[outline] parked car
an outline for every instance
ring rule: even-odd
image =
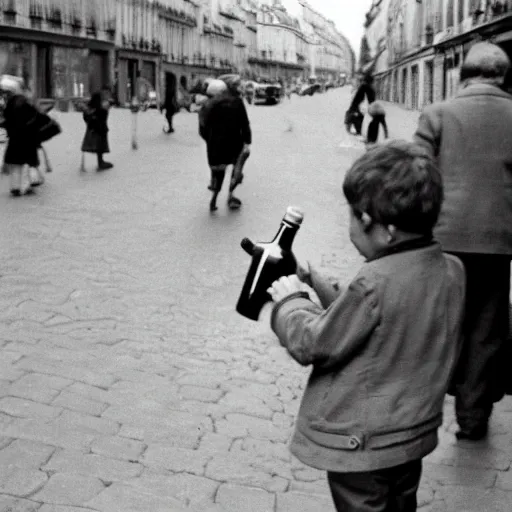
[[[320,92],[322,88],[321,84],[317,82],[317,83],[310,84],[306,84],[301,88],[299,92],[299,96],[313,96],[315,93]]]
[[[281,101],[282,95],[282,88],[280,84],[276,83],[255,83],[254,102],[256,104],[261,103],[269,105],[273,105],[277,104]]]

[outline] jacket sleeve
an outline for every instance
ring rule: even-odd
[[[414,135],[414,142],[422,146],[429,154],[432,158],[436,158],[439,154],[441,134],[441,117],[439,111],[431,108],[426,108],[420,116],[417,129]]]
[[[202,107],[199,112],[198,119],[199,129],[199,133],[203,140],[207,141],[208,137],[208,126],[211,109],[210,101],[207,101]]]
[[[375,289],[367,284],[364,278],[358,278],[351,283],[345,292],[341,294],[326,311],[306,298],[293,296],[290,300],[286,299],[275,305],[271,319],[271,326],[281,343],[298,363],[305,366],[312,364],[317,368],[324,369],[334,366],[344,366],[363,347],[378,324],[380,316],[380,310]]]
[[[252,144],[252,133],[248,116],[247,111],[242,99],[240,97],[239,102],[239,111],[241,127],[242,138],[245,144]]]
[[[333,303],[340,294],[340,288],[338,284],[332,280],[318,272],[315,268],[310,265],[309,278],[311,285],[318,297],[323,307],[326,309]]]

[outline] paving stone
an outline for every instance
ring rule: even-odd
[[[191,386],[198,386],[205,387],[211,389],[215,389],[219,387],[227,378],[226,376],[215,374],[210,374],[202,373],[198,375],[196,372],[192,374],[184,375],[176,379],[176,383],[182,386],[190,385]]]
[[[67,387],[66,391],[77,394],[94,401],[110,404],[114,394],[110,390],[106,390],[98,387],[89,385],[81,382],[74,382],[68,387]]]
[[[154,495],[164,497],[170,497],[178,500],[199,511],[203,510],[208,506],[214,503],[215,496],[220,484],[213,480],[185,473],[175,474],[158,474],[150,469],[145,471],[140,477],[129,480],[124,483],[132,485]]]
[[[207,462],[211,459],[212,455],[208,453],[202,453],[197,450],[192,450],[170,446],[154,444],[149,444],[142,460],[144,464],[150,467],[160,467],[168,469],[174,472],[187,472],[203,476]]]
[[[83,505],[97,495],[104,489],[104,485],[99,479],[81,475],[72,475],[56,473],[50,477],[44,488],[30,497],[34,500],[49,504],[53,504],[79,506]]]
[[[200,441],[199,447],[200,453],[210,453],[229,452],[231,447],[233,443],[233,439],[231,437],[220,435],[222,434],[215,434],[210,432],[203,435]]]
[[[431,481],[435,482],[441,485],[454,486],[465,486],[487,488],[493,487],[500,473],[494,470],[460,466],[449,466],[437,464],[423,463],[423,473],[424,477]]]
[[[110,375],[101,375],[86,369],[68,364],[60,365],[55,361],[44,359],[40,357],[31,356],[23,359],[17,363],[16,368],[21,371],[30,371],[68,379],[82,382],[102,388],[107,388],[113,384],[116,380]]]
[[[84,475],[99,478],[104,481],[120,481],[140,475],[143,469],[140,464],[124,461],[112,459],[92,454],[86,454],[73,450],[58,450],[45,465],[43,468],[46,471],[51,471],[71,475]]]
[[[276,497],[276,512],[320,512],[335,512],[335,508],[333,504],[332,498],[325,496],[307,494],[295,492],[289,492],[285,493],[278,493]]]
[[[444,442],[439,444],[438,448],[432,453],[425,458],[425,462],[442,465],[452,465],[458,467],[468,467],[486,469],[493,469],[502,471],[510,469],[511,463],[511,457],[505,453],[483,443],[460,442],[457,444],[451,444],[451,442]]]
[[[26,374],[25,370],[14,366],[7,362],[0,361],[0,374],[3,380],[11,382],[19,379]]]
[[[271,419],[274,413],[270,407],[264,403],[262,399],[247,392],[242,390],[228,391],[218,402],[218,404],[224,411],[223,416],[230,413],[244,413],[256,417],[264,419]]]
[[[41,510],[41,504],[28,500],[23,499],[19,499],[14,497],[0,494],[0,512],[36,512]]]
[[[219,488],[215,499],[217,504],[220,505],[225,512],[237,512],[241,511],[248,512],[274,512],[275,500],[275,495],[264,490],[227,484],[223,484]]]
[[[510,512],[512,504],[512,493],[503,491],[496,489],[487,489],[485,490],[477,488],[474,489],[466,487],[442,487],[436,491],[436,500],[432,505],[431,512],[438,512]]]
[[[180,395],[182,399],[187,400],[196,400],[202,402],[216,402],[223,396],[224,392],[218,389],[209,389],[205,387],[193,386],[182,386],[180,389]]]
[[[288,480],[281,477],[275,476],[260,469],[252,467],[250,463],[245,463],[235,456],[226,456],[220,455],[215,457],[207,464],[206,471],[204,476],[220,482],[229,482],[238,485],[242,485],[265,489],[270,492],[282,492],[288,487]]]
[[[59,394],[58,390],[48,388],[47,386],[35,385],[24,377],[17,381],[13,382],[6,394],[13,397],[24,398],[38,403],[48,404]]]
[[[330,490],[325,476],[324,479],[313,482],[307,482],[295,480],[292,480],[288,489],[288,491],[296,491],[300,493],[317,495],[330,496]]]
[[[12,437],[8,437],[0,436],[0,450],[4,449],[4,448],[12,443],[12,442],[16,439]]]
[[[55,450],[55,447],[29,440],[17,439],[0,451],[0,466],[14,466],[20,468],[40,469],[40,466],[48,460]]]
[[[37,512],[98,512],[90,508],[77,507],[61,505],[50,505],[46,504],[41,507]]]
[[[143,511],[158,512],[186,512],[186,508],[183,502],[167,496],[160,496],[145,492],[141,489],[123,484],[119,483],[115,483],[106,489],[86,504],[88,506],[100,512],[139,512]]]
[[[38,489],[45,484],[48,478],[44,472],[32,469],[12,466],[6,466],[0,465],[0,494],[5,494],[17,497],[28,497]]]
[[[252,437],[256,439],[265,439],[280,442],[288,442],[288,433],[278,428],[270,421],[246,415],[238,414],[228,414],[225,419],[231,424],[244,428],[250,435]]]
[[[277,459],[281,461],[289,462],[291,459],[291,454],[288,445],[281,443],[275,443],[271,441],[256,439],[249,437],[244,438],[236,441],[231,450],[233,452],[240,450],[245,453],[254,454],[266,460],[272,460]]]
[[[0,397],[7,396],[8,396],[12,385],[10,381],[6,380],[0,379]]]
[[[4,427],[0,427],[0,432],[7,436],[14,436],[18,438],[31,440],[52,446],[82,450],[88,449],[95,436],[86,432],[80,432],[73,426],[64,426],[60,423],[59,419],[50,421],[43,422],[39,420],[20,418],[15,418]]]
[[[31,389],[44,388],[49,388],[52,390],[61,390],[73,384],[73,380],[56,376],[37,373],[30,373],[25,375],[14,384]]]
[[[96,416],[100,416],[104,410],[109,406],[107,404],[96,401],[90,400],[78,394],[68,392],[67,390],[63,390],[59,395],[51,404],[55,406],[73,410],[87,415]]]
[[[511,492],[512,490],[512,471],[510,470],[506,472],[499,472],[497,475],[495,479],[495,483],[496,487],[504,491]]]
[[[100,418],[68,410],[64,410],[56,422],[64,428],[70,428],[85,433],[99,435],[111,435],[115,434],[119,431],[120,427],[119,423],[110,419],[101,417]]]
[[[95,439],[91,446],[92,453],[116,459],[131,461],[138,461],[141,455],[145,450],[147,446],[143,443],[132,439],[128,439],[118,436],[109,436]]]
[[[61,414],[62,408],[50,406],[22,398],[12,397],[8,397],[0,398],[0,411],[12,416],[22,418],[54,418]]]

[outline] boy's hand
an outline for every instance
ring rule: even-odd
[[[300,281],[297,275],[292,275],[283,277],[273,283],[271,287],[266,290],[271,295],[273,302],[278,302],[291,295],[297,292],[305,291],[309,293],[309,287]]]

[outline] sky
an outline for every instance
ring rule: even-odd
[[[363,31],[364,16],[371,6],[373,0],[308,0],[309,5],[320,13],[333,20],[340,31],[350,42],[356,54],[358,54]],[[282,3],[292,15],[297,15],[301,13],[301,8],[297,0],[282,0]]]

